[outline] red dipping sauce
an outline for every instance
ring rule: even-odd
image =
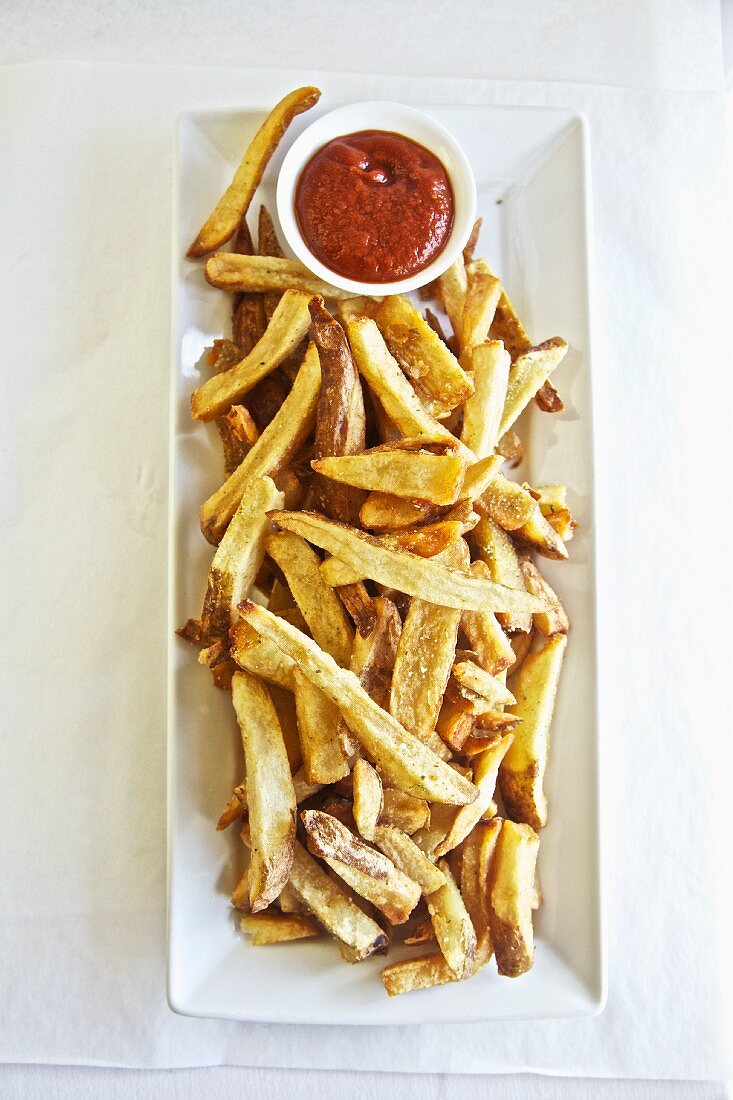
[[[426,268],[444,248],[453,227],[454,199],[450,182],[442,162],[424,146],[396,132],[366,130],[334,139],[318,150],[302,170],[295,192],[295,212],[300,231],[311,252],[326,267],[344,277],[368,283],[386,283],[408,277]]]

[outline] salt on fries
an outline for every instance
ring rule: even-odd
[[[575,527],[563,485],[530,486],[509,474],[524,452],[516,423],[530,402],[551,413],[563,406],[550,380],[568,350],[560,337],[533,345],[499,278],[475,252],[480,222],[461,257],[421,296],[438,298],[424,316],[407,297],[359,298],[336,291],[298,262],[284,257],[268,212],[261,208],[256,250],[245,218],[265,168],[291,119],[317,102],[319,90],[304,87],[283,98],[252,140],[232,183],[189,249],[189,258],[204,257],[207,282],[233,294],[233,340],[218,340],[207,359],[214,372],[191,396],[194,419],[216,424],[224,449],[226,479],[201,508],[201,528],[215,549],[200,619],[191,619],[179,633],[201,647],[200,661],[232,696],[245,762],[215,827],[238,829],[250,858],[231,896],[244,932],[256,947],[331,936],[349,962],[363,961],[398,940],[409,953],[381,970],[388,995],[467,980],[495,959],[498,974],[517,977],[533,966],[538,839],[549,813],[544,787],[553,711],[570,625],[560,599],[535,558],[565,559]],[[453,332],[434,310],[441,306]]]

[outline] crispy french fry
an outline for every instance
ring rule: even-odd
[[[473,781],[480,791],[479,796],[470,807],[461,807],[457,813],[446,837],[436,848],[434,854],[442,857],[463,842],[480,820],[491,804],[496,787],[499,768],[511,745],[514,737],[513,733],[507,733],[473,760]]]
[[[287,755],[277,714],[265,686],[249,673],[237,672],[232,680],[232,698],[241,732],[245,756],[247,797],[252,845],[250,869],[250,900],[252,912],[257,912],[267,907],[277,896],[289,877],[293,857],[296,801]]]
[[[510,370],[505,402],[499,427],[499,436],[503,435],[514,423],[549,376],[565,357],[568,349],[567,343],[559,337],[555,337],[525,352],[514,361]]]
[[[534,898],[534,875],[540,839],[529,825],[504,819],[492,862],[490,908],[490,927],[499,974],[516,978],[531,968],[534,958],[534,947],[532,917],[532,906]]]
[[[379,820],[380,825],[392,826],[410,835],[427,826],[430,820],[430,810],[427,801],[393,788],[383,787],[383,805]]]
[[[499,425],[504,407],[511,359],[500,341],[488,341],[473,346],[470,353],[470,368],[473,374],[475,393],[465,402],[461,439],[480,459],[492,454],[496,446],[499,435]]]
[[[278,413],[239,466],[219,490],[203,504],[200,515],[202,531],[209,542],[217,545],[253,479],[266,475],[274,477],[289,461],[303,443],[314,423],[320,380],[320,369],[315,348],[311,345],[291,391]]]
[[[451,409],[465,401],[473,392],[473,384],[452,353],[408,299],[400,295],[393,295],[383,299],[373,316],[392,354],[409,378],[432,399]]]
[[[429,592],[433,603],[459,609],[530,613],[544,609],[544,602],[524,592],[502,586],[435,561],[384,546],[375,538],[357,530],[325,519],[313,513],[272,512],[270,517],[277,526],[293,531],[333,555],[360,574],[412,596],[420,596]]]
[[[309,839],[316,852],[357,894],[377,907],[393,925],[404,923],[420,899],[420,887],[394,865],[388,857],[365,844],[333,817],[318,811],[305,811],[302,815]]]
[[[378,306],[381,299],[363,296],[356,296],[343,299],[338,302],[338,311],[340,320],[344,325],[350,321],[357,317],[372,317],[374,312]]]
[[[470,502],[472,506],[476,498],[481,498],[490,487],[496,477],[500,475],[500,469],[504,461],[502,456],[494,454],[488,456],[467,467],[460,493],[461,502]],[[474,524],[478,522],[478,516],[476,516]]]
[[[440,949],[447,963],[457,978],[461,979],[468,976],[472,971],[476,950],[476,934],[457,885],[447,862],[444,858],[438,862],[438,868],[445,877],[445,883],[437,890],[426,897],[428,908]]]
[[[306,917],[299,915],[288,915],[265,913],[259,913],[243,917],[240,922],[241,932],[251,935],[252,946],[259,946],[291,941],[318,936],[320,931],[313,921]]]
[[[452,675],[461,686],[485,699],[496,708],[515,703],[514,697],[501,680],[487,672],[477,664],[471,660],[462,659],[455,662],[452,669]]]
[[[567,505],[567,488],[563,485],[546,485],[537,487],[538,501],[542,514],[564,542],[571,540],[578,526]]]
[[[482,561],[487,565],[492,580],[520,593],[526,590],[517,552],[511,538],[500,525],[488,517],[483,518],[470,534],[469,538]],[[524,610],[518,609],[507,612],[500,610],[496,617],[505,630],[527,632],[531,627],[531,615]]]
[[[352,672],[358,676],[362,687],[378,705],[384,709],[388,707],[391,684],[399,639],[402,627],[400,617],[395,606],[390,600],[383,597],[375,597],[372,601],[376,617],[375,626],[368,636],[356,635],[352,651],[350,667]]]
[[[418,830],[413,833],[413,838],[415,842],[426,855],[433,859],[435,848],[448,834],[456,813],[456,808],[447,804],[430,806],[430,820]]]
[[[477,825],[464,841],[461,856],[461,895],[477,936],[477,946],[473,973],[489,961],[493,953],[490,925],[490,884],[493,859],[502,825],[501,820],[495,818],[486,823]]]
[[[269,535],[265,541],[267,552],[280,568],[317,644],[343,666],[349,666],[353,640],[353,632],[341,603],[333,590],[325,583],[320,572],[320,560],[311,547],[305,540],[289,531],[279,531]]]
[[[298,260],[282,257],[260,256],[244,256],[226,252],[217,252],[206,261],[204,272],[207,281],[213,286],[231,292],[266,293],[300,292],[309,296],[318,295],[332,299],[350,297],[348,293],[332,286],[314,275]]]
[[[231,895],[231,903],[234,908],[247,912],[250,912],[250,867],[248,866],[244,872],[240,880]]]
[[[522,543],[534,547],[539,554],[555,559],[566,559],[568,555],[563,539],[542,513],[539,504],[535,502],[535,507],[528,520],[514,531],[514,537],[519,539]]]
[[[245,622],[240,620],[230,629],[231,653],[233,658],[242,669],[261,677],[271,683],[292,692],[294,684],[293,675],[295,664],[276,644],[262,637]]]
[[[430,453],[376,448],[357,455],[324,458],[312,461],[312,467],[318,474],[334,481],[369,491],[377,491],[409,498],[418,498],[440,505],[451,505],[457,500],[462,486],[465,467],[463,459],[456,455],[435,455]]]
[[[532,349],[532,343],[509,298],[503,287],[490,330],[490,335],[493,339],[502,340],[513,361]]]
[[[548,754],[550,730],[557,688],[567,642],[567,634],[555,634],[546,643],[542,649],[526,657],[517,675],[512,681],[512,690],[517,700],[510,712],[523,720],[514,732],[514,741],[501,766],[499,788],[508,814],[514,819],[531,825],[535,830],[547,825],[547,802],[543,787]]]
[[[558,633],[567,633],[569,629],[569,619],[557,595],[541,574],[534,563],[525,555],[520,555],[520,565],[527,590],[537,595],[543,596],[549,605],[547,610],[533,615],[533,624],[542,635],[549,636]]]
[[[373,841],[383,805],[383,797],[381,781],[377,772],[366,760],[360,758],[355,761],[353,772],[353,812],[355,822],[360,833],[366,840]]]
[[[463,334],[462,324],[464,307],[468,286],[467,274],[463,257],[461,255],[438,280],[438,293],[459,343],[462,342]]]
[[[372,839],[380,849],[395,865],[400,870],[418,884],[423,894],[433,893],[444,885],[446,880],[444,875],[431,861],[407,834],[396,828],[377,824]]]
[[[216,419],[216,425],[220,435],[224,452],[225,472],[228,477],[244,459],[246,455],[259,437],[259,431],[249,411],[242,404],[232,406],[228,413]]]
[[[240,820],[244,812],[241,802],[235,794],[232,794],[227,805],[217,821],[216,830],[221,831],[227,828],[236,821]]]
[[[426,746],[414,737],[372,700],[351,671],[339,668],[330,656],[322,651],[313,641],[267,611],[248,601],[239,607],[243,617],[260,633],[274,641],[297,662],[302,671],[338,706],[349,727],[381,770],[386,781],[410,794],[435,801],[463,804],[476,798],[476,790],[470,782],[450,768]]]
[[[238,603],[246,597],[264,558],[264,540],[270,525],[266,513],[282,504],[284,498],[269,477],[261,477],[252,481],[251,492],[241,502],[216,552],[209,571],[201,622],[206,635],[213,638],[226,638],[232,624],[237,618],[236,610]]]
[[[531,520],[537,509],[537,502],[528,490],[498,473],[493,479],[477,504],[478,510],[492,519],[507,531],[513,532]]]
[[[382,981],[389,996],[396,996],[402,993],[423,989],[456,981],[456,976],[445,960],[444,956],[438,952],[414,958],[405,959],[392,964],[381,971]]]
[[[461,617],[461,627],[480,666],[495,677],[503,670],[510,667],[515,658],[511,645],[496,617],[492,612],[472,611],[463,611]],[[471,572],[481,576],[490,577],[489,567],[483,560],[471,563]]]
[[[288,93],[270,112],[250,143],[232,181],[213,212],[204,224],[187,253],[190,258],[200,257],[220,246],[230,238],[240,224],[248,209],[269,160],[294,117],[315,105],[320,97],[320,91],[314,87],[303,87]]]
[[[208,421],[228,411],[232,404],[249,392],[258,382],[277,367],[297,346],[306,334],[310,323],[310,314],[308,310],[310,295],[294,290],[285,292],[268,326],[260,340],[246,357],[226,371],[214,376],[194,391],[191,400],[192,416],[197,419]]]
[[[435,519],[441,513],[437,506],[421,500],[407,500],[390,493],[372,492],[367,497],[360,510],[359,519],[362,526],[381,532],[417,525]]]
[[[349,897],[344,888],[324,871],[296,840],[289,885],[320,924],[333,936],[340,941],[344,955],[350,962],[358,962],[387,947],[387,936],[375,921],[370,917]]]
[[[461,702],[446,696],[442,703],[436,726],[436,730],[441,739],[452,749],[456,752],[461,752],[464,743],[473,731],[476,720],[475,715]]]
[[[340,714],[334,704],[296,667],[293,672],[294,694],[301,751],[306,779],[310,783],[331,784],[349,773],[349,763],[338,734],[340,722]]]
[[[475,260],[466,264],[467,288],[463,308],[461,327],[461,360],[465,360],[467,367],[472,363],[472,348],[487,339],[501,293],[501,283],[493,275],[484,260]]]

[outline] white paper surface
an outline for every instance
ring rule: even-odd
[[[730,354],[714,322],[722,317],[718,202],[722,101],[717,93],[638,92],[569,86],[322,76],[344,95],[422,101],[542,103],[585,110],[591,125],[597,251],[595,347],[603,737],[605,754],[610,997],[605,1014],[592,1020],[461,1026],[453,1036],[438,1028],[364,1029],[254,1026],[176,1018],[164,1001],[164,700],[169,240],[173,121],[179,110],[269,102],[286,87],[315,74],[68,65],[8,68],[0,76],[4,144],[2,441],[5,449],[0,569],[7,580],[6,658],[2,665],[4,890],[0,898],[0,946],[4,986],[0,1057],[5,1060],[156,1066],[228,1064],[466,1072],[537,1070],[568,1074],[667,1077],[723,1077],[722,997],[725,955],[717,909],[720,892],[716,747],[731,718],[716,669],[727,638],[720,491],[710,474],[712,445],[729,444],[724,408]]]

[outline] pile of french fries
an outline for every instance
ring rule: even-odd
[[[542,900],[535,873],[540,833],[549,816],[543,786],[554,702],[567,640],[568,617],[537,565],[537,558],[564,559],[575,527],[562,485],[519,485],[510,474],[523,453],[516,422],[532,400],[546,412],[563,408],[550,379],[568,349],[559,337],[533,346],[499,280],[484,259],[474,258],[479,224],[462,257],[422,295],[433,303],[424,314],[406,297],[356,298],[327,287],[298,262],[284,258],[268,211],[260,208],[257,253],[245,217],[267,161],[292,116],[318,100],[317,89],[298,89],[274,109],[246,153],[234,181],[188,253],[198,258],[232,239],[231,251],[214,253],[205,264],[207,280],[232,294],[232,340],[220,339],[206,356],[213,373],[192,395],[193,418],[214,423],[222,439],[225,473],[221,486],[201,507],[202,532],[215,547],[201,614],[178,632],[197,645],[217,687],[230,691],[244,746],[241,778],[216,827],[240,829],[248,864],[231,897],[254,946],[329,934],[352,963],[403,944],[415,952],[381,970],[389,995],[470,978],[495,958],[499,975],[520,976],[534,963],[533,913]]]

